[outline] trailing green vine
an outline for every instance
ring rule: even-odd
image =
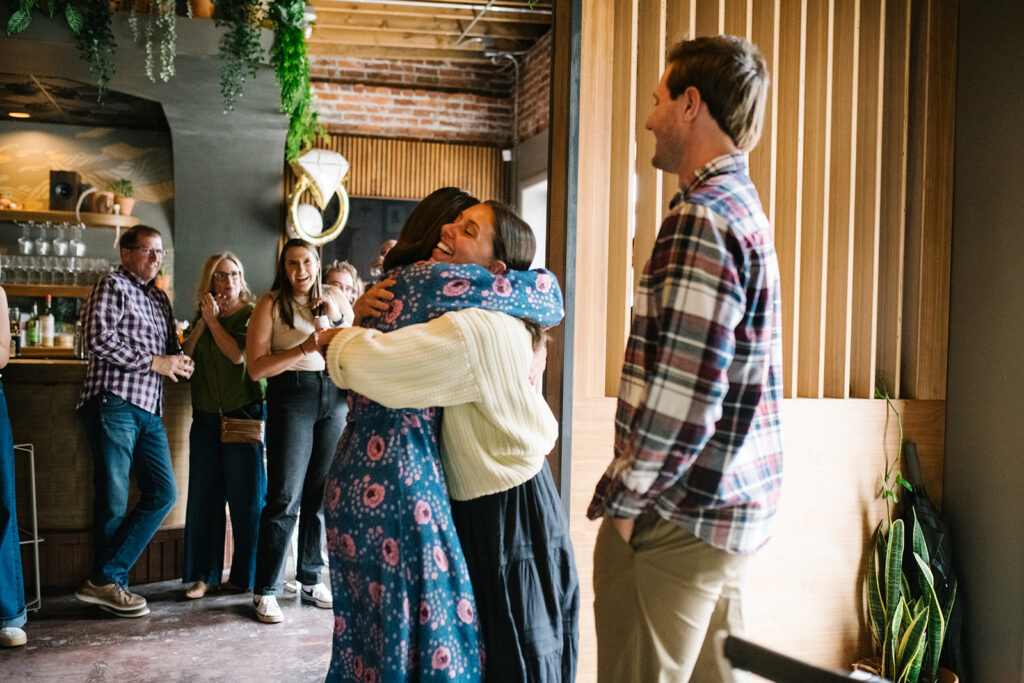
[[[155,58],[158,57],[160,66],[158,74],[161,81],[168,82],[175,73],[176,41],[176,32],[177,16],[175,10],[176,0],[136,0],[132,3],[128,22],[134,39],[145,52],[145,72],[150,81],[156,83],[155,66]],[[144,26],[140,27],[138,11],[145,13]],[[189,13],[191,13],[190,5],[186,3]],[[154,38],[158,41],[154,47]]]
[[[311,146],[318,136],[326,137],[326,131],[312,105],[313,99],[310,83],[310,68],[304,31],[306,24],[303,14],[304,0],[278,0],[271,4],[270,8],[274,31],[274,41],[271,51],[271,58],[281,93],[282,111],[289,116],[289,128],[286,141],[286,160],[291,161],[297,159],[303,148]]]
[[[75,37],[77,47],[82,58],[87,64],[91,74],[96,81],[98,90],[97,101],[102,102],[106,94],[109,82],[114,73],[114,59],[116,44],[111,26],[112,14],[108,0],[88,0],[81,25]]]
[[[227,28],[219,43],[219,53],[221,61],[220,86],[226,112],[233,110],[235,101],[242,96],[245,81],[256,77],[264,53],[260,41],[261,29],[259,24],[260,0],[220,0],[214,3],[220,12],[216,21],[217,25]]]

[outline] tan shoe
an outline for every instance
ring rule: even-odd
[[[121,612],[134,612],[141,609],[147,605],[145,598],[130,592],[125,588],[113,583],[102,586],[97,586],[87,579],[75,590],[75,597],[84,602],[100,605]]]
[[[184,594],[187,599],[196,599],[204,597],[210,587],[205,582],[197,581],[193,583],[186,589]]]

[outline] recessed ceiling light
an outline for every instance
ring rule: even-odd
[[[25,112],[9,112],[8,115],[11,118],[26,119],[30,118],[30,114]]]

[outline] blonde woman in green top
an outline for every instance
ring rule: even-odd
[[[225,524],[225,501],[230,509],[234,546],[229,580],[223,588],[248,591],[253,587],[258,527],[267,487],[262,444],[222,443],[220,437],[220,416],[265,420],[265,381],[254,382],[246,373],[245,351],[248,322],[254,307],[254,298],[246,283],[241,262],[232,252],[221,252],[210,257],[204,265],[196,298],[197,310],[192,331],[184,345],[185,352],[195,360],[195,370],[191,382],[193,420],[190,432],[190,467],[185,529],[183,582],[190,584],[184,593],[188,599],[202,598],[209,589],[222,585]]]

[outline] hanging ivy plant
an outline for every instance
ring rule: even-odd
[[[318,136],[326,137],[326,131],[312,105],[313,99],[310,83],[310,69],[304,32],[306,24],[303,14],[304,0],[276,0],[270,7],[274,31],[274,41],[271,51],[271,58],[281,91],[282,111],[289,116],[289,128],[286,141],[286,160],[291,161],[297,159],[303,148],[311,146]]]
[[[221,61],[220,86],[226,112],[233,110],[235,101],[242,96],[245,81],[256,77],[264,53],[259,41],[261,33],[260,22],[261,5],[260,0],[221,0],[214,2],[219,15],[216,21],[217,25],[227,28],[219,43],[219,53]]]
[[[176,25],[175,0],[136,0],[132,3],[128,21],[134,40],[143,48],[145,55],[145,72],[150,81],[155,83],[157,74],[162,81],[168,82],[175,72],[176,42]],[[159,59],[159,71],[155,72],[155,62]],[[191,5],[186,3],[188,13],[191,17]],[[139,12],[145,16],[140,23]]]
[[[18,7],[11,13],[7,26],[7,35],[14,35],[25,30],[31,23],[33,9],[38,8],[42,9],[41,0],[13,0],[8,3],[11,8]],[[48,0],[45,9],[50,19],[54,19],[58,11],[63,15],[73,33],[78,34],[81,29],[83,21],[83,15],[76,7],[66,0]]]
[[[76,34],[76,44],[83,60],[87,63],[90,73],[96,80],[98,91],[97,100],[103,102],[109,82],[114,73],[114,58],[116,47],[115,39],[111,26],[112,13],[108,0],[88,0],[80,28]]]

